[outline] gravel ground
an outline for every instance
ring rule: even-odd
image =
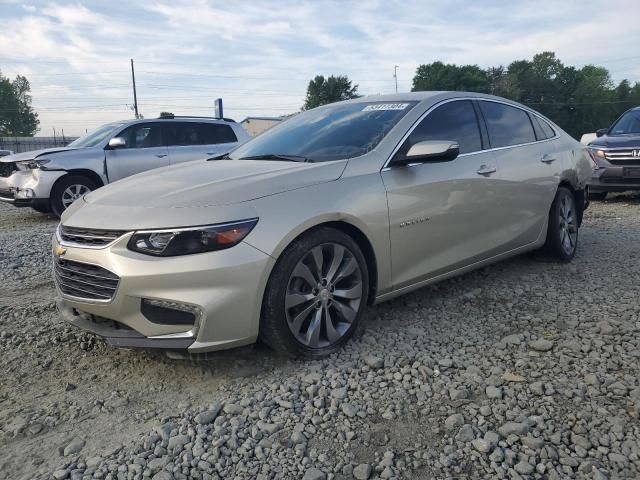
[[[66,326],[55,312],[49,268],[49,241],[56,221],[37,213],[0,204],[0,357],[0,469],[4,478],[139,479],[298,478],[311,479],[424,478],[640,478],[640,305],[640,267],[636,245],[640,235],[640,196],[619,195],[606,202],[593,203],[586,216],[578,253],[572,265],[552,264],[534,256],[519,257],[369,309],[365,332],[340,352],[322,361],[293,361],[281,358],[260,346],[213,354],[201,359],[170,359],[160,353],[113,349],[99,339]]]

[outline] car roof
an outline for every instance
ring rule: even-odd
[[[376,95],[365,96],[339,103],[358,103],[381,102],[401,102],[405,101],[418,102],[422,102],[432,100],[436,98],[439,100],[445,100],[451,98],[469,97],[480,98],[508,103],[527,108],[517,102],[504,98],[482,93],[462,91],[420,91],[416,92],[409,92],[393,94]]]
[[[174,117],[146,118],[125,120],[110,123],[109,125],[130,125],[138,123],[161,122],[171,121],[180,122],[190,122],[211,123],[232,125],[238,123],[233,120],[226,118],[222,119],[213,117],[181,116],[176,116]]]

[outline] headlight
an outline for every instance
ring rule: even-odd
[[[134,233],[128,243],[128,248],[134,251],[155,256],[175,256],[207,252],[230,248],[242,241],[250,232],[259,220],[255,218],[229,223],[194,227],[143,231],[138,231]]]
[[[51,161],[48,159],[35,159],[31,160],[23,161],[16,162],[30,169],[37,169],[45,165]]]

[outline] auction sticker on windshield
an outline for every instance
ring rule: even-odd
[[[408,103],[390,103],[386,104],[374,104],[365,106],[362,111],[373,111],[394,110],[402,110],[406,109],[409,105]]]

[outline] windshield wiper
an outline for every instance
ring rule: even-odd
[[[243,157],[238,160],[268,160],[283,161],[306,162],[312,162],[312,160],[308,158],[303,156],[283,154],[262,154],[264,155],[259,155]]]
[[[229,153],[227,153],[213,157],[207,159],[207,161],[220,160],[226,160],[230,159]]]

